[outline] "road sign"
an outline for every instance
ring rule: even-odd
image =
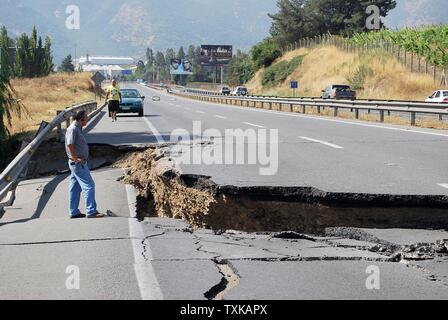
[[[298,89],[299,86],[297,81],[291,81],[291,89]]]
[[[100,72],[96,72],[94,76],[90,79],[98,86],[100,86],[102,82],[106,79],[102,73]]]
[[[132,70],[122,70],[122,75],[132,75]]]

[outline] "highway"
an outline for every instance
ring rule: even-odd
[[[182,165],[183,172],[201,174],[212,176],[212,180],[219,184],[241,185],[310,186],[329,192],[342,192],[392,194],[427,194],[448,195],[448,189],[443,187],[448,181],[448,151],[446,147],[448,140],[448,132],[386,125],[327,117],[320,117],[198,102],[160,93],[138,85],[143,95],[152,96],[156,94],[162,97],[162,102],[148,101],[145,120],[125,119],[121,120],[122,132],[111,140],[127,143],[130,139],[141,142],[155,142],[154,137],[148,137],[148,131],[155,127],[159,134],[159,140],[169,141],[172,131],[181,128],[193,133],[193,121],[200,121],[203,131],[212,128],[224,133],[226,129],[277,129],[279,134],[278,145],[278,172],[273,175],[259,175],[260,165]],[[93,132],[92,142],[106,142],[102,133],[107,130],[100,125]]]
[[[92,172],[98,188],[97,201],[102,212],[110,211],[111,217],[101,220],[69,220],[67,213],[67,174],[23,181],[17,191],[17,200],[0,221],[0,296],[4,299],[177,299],[203,300],[220,296],[211,289],[219,284],[223,276],[216,260],[229,267],[230,276],[237,279],[220,293],[228,299],[448,299],[448,256],[444,255],[400,263],[375,249],[379,245],[393,247],[421,243],[429,245],[438,240],[448,239],[448,231],[351,229],[346,232],[295,239],[281,239],[270,233],[259,234],[231,231],[217,234],[209,230],[190,230],[184,221],[162,218],[150,218],[140,223],[135,218],[136,190],[121,182],[123,170],[109,167]],[[288,113],[284,113],[199,102],[171,95],[135,84],[123,84],[122,88],[136,88],[146,96],[145,117],[122,116],[113,124],[104,111],[93,121],[97,124],[87,133],[89,143],[117,145],[168,143],[176,129],[194,133],[193,122],[200,121],[202,131],[213,129],[224,134],[215,137],[194,135],[190,138],[201,151],[226,141],[226,129],[253,130],[258,133],[265,129],[278,131],[278,164],[274,153],[269,164],[279,170],[271,175],[260,175],[262,164],[189,165],[179,164],[183,173],[207,175],[219,185],[250,186],[310,186],[331,192],[409,195],[448,195],[448,132]],[[373,265],[381,271],[381,289],[373,289],[366,286],[367,272]],[[79,275],[79,286],[72,282],[73,270]],[[159,95],[162,101],[155,102],[150,98]],[[267,143],[257,141],[258,147]],[[191,146],[181,148],[184,152]]]

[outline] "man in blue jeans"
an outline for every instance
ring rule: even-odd
[[[71,172],[69,190],[70,213],[71,219],[85,218],[86,216],[80,212],[79,205],[81,192],[83,192],[86,202],[87,217],[88,218],[103,218],[105,215],[98,213],[95,197],[95,184],[91,175],[87,162],[89,158],[89,147],[83,132],[83,128],[88,124],[88,114],[84,111],[80,111],[75,115],[75,120],[67,130],[65,142],[67,155],[69,159],[69,166]]]

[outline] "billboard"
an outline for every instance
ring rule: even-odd
[[[202,64],[200,65],[213,66],[225,65],[229,63],[233,56],[233,46],[225,45],[203,45],[201,48],[200,63]]]
[[[193,74],[192,67],[193,67],[191,62],[187,59],[172,59],[170,65],[170,74],[175,75],[191,75]]]

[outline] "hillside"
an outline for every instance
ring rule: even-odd
[[[93,84],[90,79],[91,73],[77,73],[75,74],[55,74],[42,78],[13,80],[12,84],[23,104],[27,108],[29,115],[25,115],[20,118],[13,116],[12,127],[8,128],[11,134],[24,133],[28,132],[32,134],[39,126],[42,121],[51,121],[56,115],[56,111],[72,105],[92,100],[96,97],[93,92]]]
[[[376,52],[359,55],[341,50],[333,46],[325,46],[312,49],[300,49],[288,53],[276,61],[275,65],[285,61],[289,61],[298,56],[304,56],[301,65],[293,71],[289,77],[278,85],[271,87],[262,85],[262,80],[265,70],[259,70],[253,79],[247,84],[249,91],[253,94],[276,95],[288,96],[292,94],[290,87],[290,80],[298,80],[300,87],[297,95],[304,96],[320,96],[322,90],[328,85],[333,83],[342,84],[349,84],[354,81],[364,89],[358,90],[358,98],[413,100],[423,100],[433,91],[438,88],[430,76],[410,72],[392,56]]]
[[[0,25],[4,25],[10,30],[12,35],[17,35],[22,32],[29,32],[35,24],[42,34],[49,34],[53,39],[55,56],[58,63],[69,53],[75,56],[75,47],[78,55],[82,53],[128,55],[138,58],[142,57],[147,46],[164,52],[166,48],[192,44],[231,44],[240,49],[248,49],[268,35],[271,21],[267,14],[277,12],[276,0],[223,0],[219,1],[201,0],[149,0],[145,1],[135,0],[99,0],[95,1],[83,0],[72,1],[64,0],[1,0],[0,5],[1,18]],[[392,27],[447,22],[448,1],[444,0],[397,0],[397,8],[390,12],[385,24]],[[65,8],[72,4],[78,5],[81,11],[81,30],[67,30],[65,26]]]
[[[0,21],[0,25],[3,24],[15,34],[22,32],[29,32],[35,23],[43,34],[48,33],[53,37],[55,55],[58,61],[70,52],[73,56],[76,44],[78,53],[105,54],[128,55],[139,57],[144,55],[146,47],[151,47],[157,50],[194,44],[232,44],[237,48],[248,49],[267,35],[270,27],[269,13],[276,11],[276,0],[259,1],[255,0],[223,0],[218,2],[206,0],[171,0],[163,1],[117,0],[97,1],[79,0],[75,2],[55,0],[1,0],[0,5],[0,12],[4,13]],[[65,26],[65,10],[68,4],[77,4],[81,12],[81,30],[67,30]]]

